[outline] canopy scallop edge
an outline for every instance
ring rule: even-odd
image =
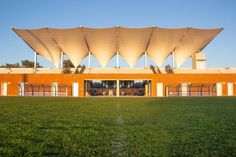
[[[139,58],[145,53],[159,66],[161,66],[168,56],[172,53],[174,54],[174,58],[177,66],[178,67],[194,54],[203,50],[224,28],[207,29],[187,28],[163,28],[157,27],[135,28],[118,27],[104,28],[88,28],[84,27],[72,28],[63,28],[61,29],[44,27],[39,29],[20,29],[12,28],[13,31],[34,51],[38,54],[43,56],[51,62],[57,67],[60,62],[62,52],[67,55],[76,68],[90,52],[104,68],[110,60],[118,53],[132,68]]]

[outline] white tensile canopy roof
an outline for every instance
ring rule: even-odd
[[[142,28],[129,28],[123,27],[101,28],[84,28],[86,27],[58,29],[45,27],[38,29],[17,29],[13,28],[13,31],[21,37],[37,54],[41,55],[50,61],[56,66],[60,63],[61,52],[65,53],[75,66],[76,67],[80,64],[85,57],[90,53],[95,56],[95,57],[104,68],[107,64],[118,52],[129,65],[133,67],[139,58],[146,52],[149,57],[159,66],[161,66],[168,56],[173,52],[177,67],[178,67],[195,53],[199,52],[209,44],[224,28],[208,29],[184,28],[173,29],[169,28],[150,27]]]

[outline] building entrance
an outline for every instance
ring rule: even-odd
[[[84,92],[85,90],[84,95],[87,96],[151,96],[151,81],[149,80],[87,80],[85,81],[84,82],[84,88],[85,86]]]

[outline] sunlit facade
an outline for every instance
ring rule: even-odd
[[[38,68],[36,63],[34,68],[15,68],[8,69],[4,68],[0,69],[1,87],[1,95],[22,96],[161,96],[231,96],[236,95],[236,69],[232,68],[206,68],[206,58],[202,50],[223,30],[222,28],[208,29],[186,28],[163,28],[157,27],[135,28],[118,27],[104,28],[88,28],[84,27],[60,29],[43,27],[39,29],[19,29],[13,28],[13,30],[34,52],[35,58],[34,62],[37,63],[37,56],[41,55],[55,65],[55,68]],[[68,56],[75,68],[71,68],[67,69],[63,67],[64,56]],[[135,63],[143,56],[144,60],[144,68],[134,68]],[[192,68],[181,68],[181,65],[190,58],[192,58]],[[91,67],[91,56],[95,57],[102,67]],[[120,66],[119,58],[123,58],[127,62],[130,67],[128,69]],[[170,55],[172,58],[172,66],[163,67],[163,64]],[[112,69],[106,67],[113,57],[116,57],[116,63]],[[86,58],[88,59],[88,66],[80,66],[81,62]],[[156,64],[149,67],[147,61],[147,56]]]

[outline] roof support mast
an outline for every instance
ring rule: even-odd
[[[116,29],[116,47],[117,51],[116,58],[116,68],[119,68],[119,27],[117,24]]]
[[[172,68],[175,68],[175,56],[174,51],[170,54],[172,54]]]
[[[63,68],[64,56],[64,52],[61,52],[61,63],[60,64],[61,68]]]
[[[117,50],[116,59],[116,68],[119,68],[119,54]]]
[[[89,50],[88,59],[88,68],[91,68],[91,52]]]
[[[144,68],[147,68],[147,52],[145,50],[144,57]]]
[[[37,52],[34,52],[34,68],[37,68]]]

